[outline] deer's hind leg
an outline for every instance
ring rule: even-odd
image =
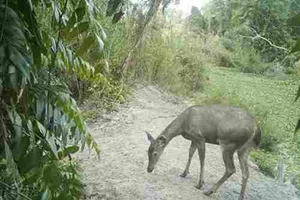
[[[183,177],[187,177],[185,176],[189,173],[189,169],[191,162],[193,156],[197,147],[196,143],[192,141],[191,144],[190,148],[189,149],[189,155],[185,170],[184,171],[180,176]]]
[[[249,177],[248,158],[249,154],[251,150],[251,146],[250,148],[249,145],[238,150],[238,156],[242,173],[242,185],[240,194],[239,199],[239,200],[243,200],[244,198],[245,193],[246,189],[247,182]]]
[[[222,176],[216,184],[214,184],[212,188],[204,192],[205,195],[210,195],[215,192],[216,192],[219,187],[233,174],[237,171],[236,170],[234,164],[233,155],[236,149],[236,146],[232,144],[225,144],[227,145],[221,144],[222,153],[223,157],[223,162],[224,160],[226,170],[225,171],[224,175]]]

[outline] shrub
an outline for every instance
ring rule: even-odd
[[[230,54],[231,67],[235,68],[242,72],[247,73],[255,73],[260,74],[264,72],[268,66],[268,65],[263,63],[259,54],[252,46],[243,43],[243,41],[238,41],[234,49]]]
[[[189,36],[183,37],[183,33],[179,31],[173,33],[173,35],[165,34],[165,29],[158,29],[154,28],[150,25],[147,30],[143,43],[135,54],[134,61],[135,59],[135,67],[130,69],[128,72],[127,77],[136,78],[140,80],[144,80],[157,83],[169,90],[178,94],[187,94],[192,91],[200,91],[205,81],[202,76],[203,68],[207,63],[202,51],[202,44],[201,40]]]

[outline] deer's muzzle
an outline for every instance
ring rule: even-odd
[[[148,173],[151,173],[153,171],[154,167],[148,167],[147,170]]]

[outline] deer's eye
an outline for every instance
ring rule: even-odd
[[[154,152],[153,155],[154,156],[156,157],[157,156],[157,152]]]

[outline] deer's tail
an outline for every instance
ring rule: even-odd
[[[262,135],[261,127],[258,125],[256,130],[255,133],[253,140],[257,148],[259,146],[261,139],[261,133]]]

